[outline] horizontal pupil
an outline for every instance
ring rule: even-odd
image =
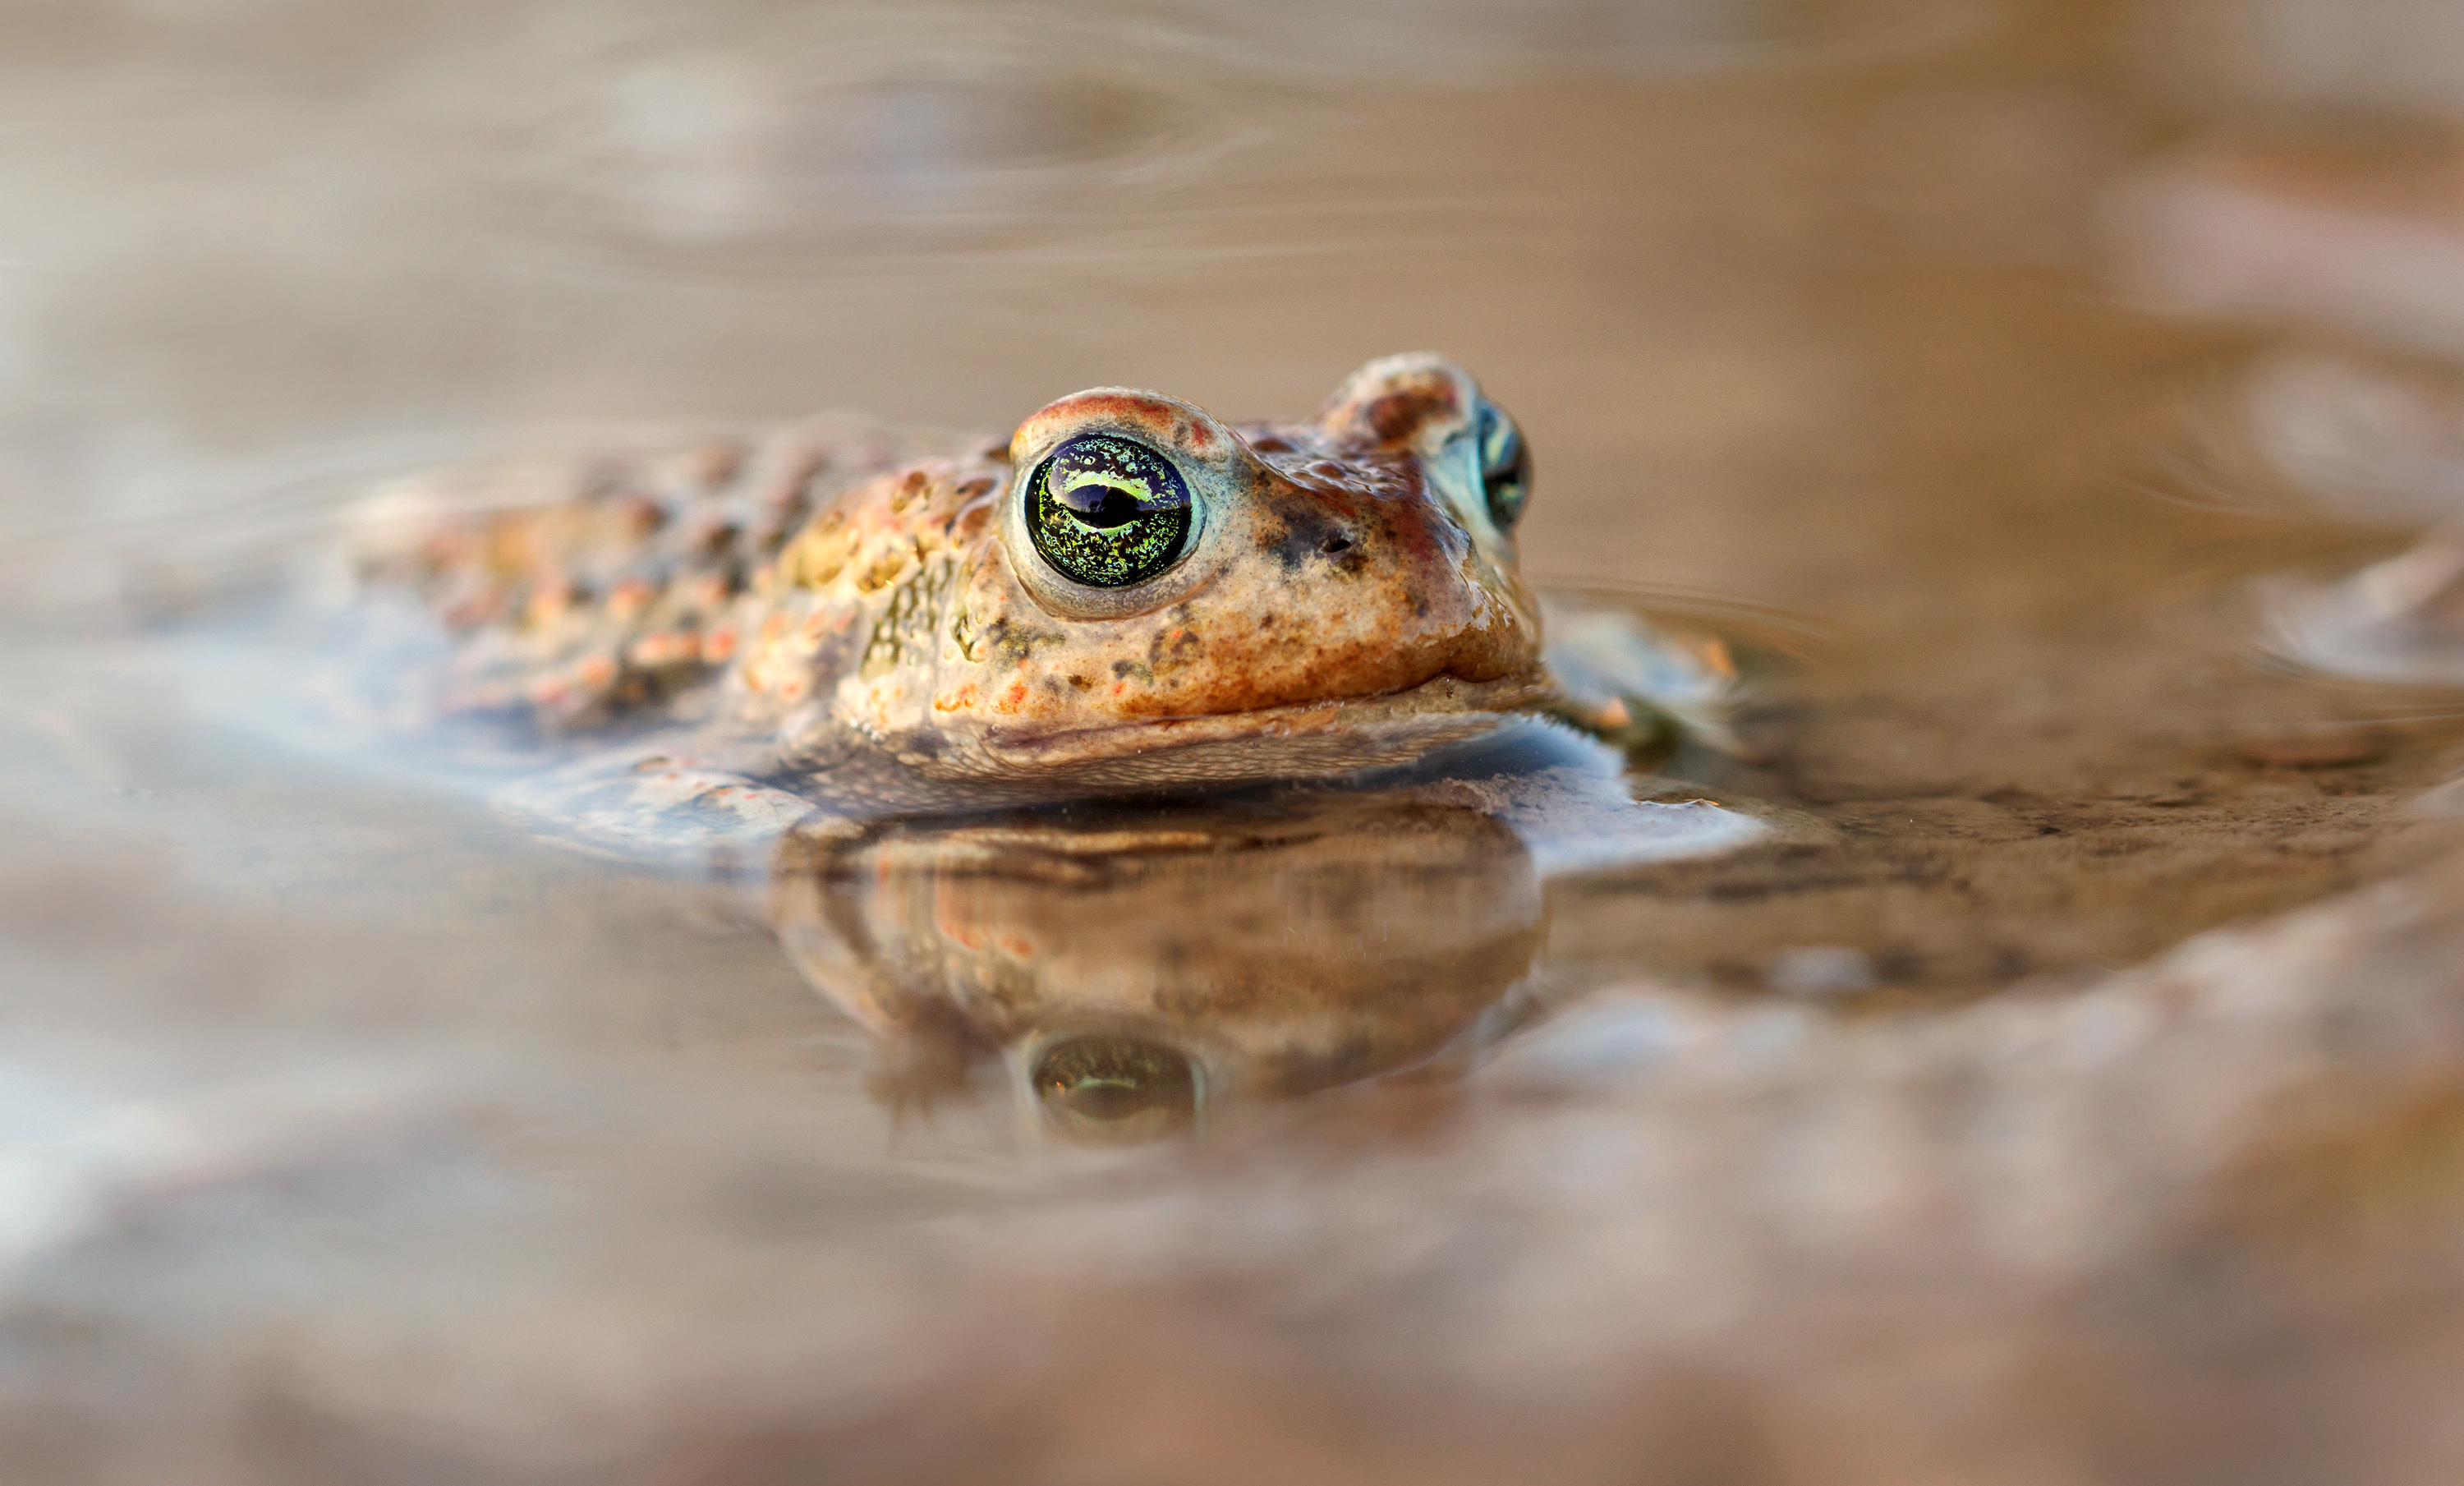
[[[1087,524],[1102,530],[1126,524],[1142,514],[1137,499],[1119,488],[1089,482],[1055,494],[1056,502],[1071,512]]]

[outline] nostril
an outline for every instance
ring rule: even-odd
[[[1346,536],[1335,535],[1326,538],[1321,543],[1319,549],[1321,553],[1331,556],[1347,551],[1353,545],[1352,539]]]

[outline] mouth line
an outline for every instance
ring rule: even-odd
[[[1551,695],[1545,679],[1531,673],[1491,681],[1470,681],[1442,674],[1403,690],[1365,697],[1336,698],[1223,713],[1159,717],[1049,732],[992,734],[984,742],[1000,755],[1023,762],[1062,755],[1094,759],[1170,750],[1203,743],[1265,738],[1303,738],[1370,727],[1400,737],[1416,732],[1456,734],[1474,717],[1517,710]]]

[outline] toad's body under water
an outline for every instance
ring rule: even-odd
[[[1708,719],[1726,677],[1631,626],[1623,641],[1640,658],[1630,698],[1560,688],[1544,662],[1539,607],[1517,573],[1512,534],[1529,485],[1521,434],[1465,372],[1434,355],[1369,363],[1309,422],[1229,427],[1190,404],[1153,392],[1100,388],[1051,403],[999,444],[907,458],[885,438],[793,429],[749,447],[711,446],[682,456],[516,467],[427,480],[383,504],[361,566],[374,588],[418,593],[453,636],[431,703],[448,717],[504,721],[559,744],[564,761],[508,790],[508,804],[571,836],[657,853],[777,832],[813,814],[939,810],[1325,777],[1405,763],[1534,710],[1623,721],[1631,705]],[[1599,643],[1572,673],[1601,673]]]

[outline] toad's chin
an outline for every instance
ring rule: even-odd
[[[1480,735],[1550,695],[1545,680],[1536,673],[1476,683],[1442,675],[1402,691],[1374,697],[1339,699],[1214,715],[1153,719],[1057,731],[988,730],[967,747],[913,763],[924,772],[946,778],[1044,780],[1076,792],[1135,792],[1328,777],[1411,762],[1433,749]]]

